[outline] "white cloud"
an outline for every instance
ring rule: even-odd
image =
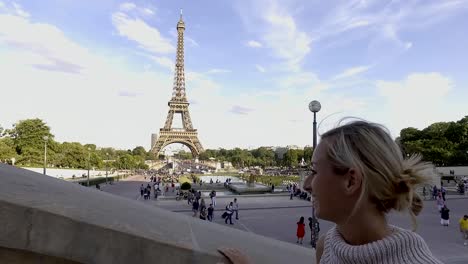
[[[185,41],[186,41],[192,45],[192,46],[197,47],[199,46],[198,42],[197,42],[193,39],[189,37],[184,35],[184,37]]]
[[[175,47],[171,44],[170,40],[161,35],[158,29],[150,26],[145,22],[138,18],[131,18],[126,14],[122,12],[117,12],[112,15],[112,21],[114,25],[118,31],[119,35],[127,38],[138,43],[141,48],[152,53],[161,53],[166,54],[175,52]]]
[[[411,47],[413,43],[402,40],[398,34],[399,30],[408,30],[419,28],[427,27],[468,9],[468,5],[466,1],[436,1],[423,4],[417,1],[391,1],[387,3],[382,3],[382,1],[371,1],[351,0],[342,5],[338,5],[330,12],[326,16],[317,27],[312,29],[312,34],[314,41],[318,41],[333,37],[339,37],[339,41],[342,42],[355,40],[356,37],[361,38],[368,36],[375,38],[385,37],[388,41],[396,43],[401,49],[405,50]],[[345,33],[355,33],[353,37],[347,38]]]
[[[335,76],[333,79],[337,79],[348,78],[363,73],[367,71],[372,67],[370,66],[356,66],[358,67],[353,67],[345,70],[341,73]]]
[[[229,73],[232,71],[225,69],[213,68],[215,69],[211,69],[207,71],[207,74],[212,74],[225,73]]]
[[[149,8],[144,8],[143,7],[142,12],[148,15],[153,15],[154,13],[154,11]]]
[[[398,81],[377,81],[376,85],[380,94],[385,100],[384,104],[379,105],[380,110],[386,114],[385,120],[392,129],[396,137],[402,128],[410,126],[414,127],[423,128],[431,123],[446,120],[455,120],[460,117],[453,114],[460,114],[460,111],[453,111],[456,106],[455,102],[451,103],[448,98],[449,93],[453,90],[454,85],[452,81],[448,78],[439,73],[414,73],[407,76],[404,80]]]
[[[80,71],[84,69],[91,69],[95,67],[99,67],[100,62],[90,55],[89,51],[64,36],[63,32],[55,26],[39,23],[33,23],[23,16],[5,14],[0,16],[0,41],[13,49],[25,50],[24,56],[28,56],[35,59],[30,61],[30,65],[40,68],[65,72],[69,71],[72,72]]]
[[[122,3],[119,7],[120,10],[125,11],[130,11],[136,8],[136,5],[134,3],[128,2],[124,2],[126,3]]]
[[[302,62],[311,50],[311,46],[312,38],[302,29],[299,26],[291,12],[283,3],[275,0],[269,1],[252,1],[245,5],[240,3],[238,12],[247,29],[259,36],[262,46],[270,50],[273,57],[280,60],[280,66],[276,69],[284,71],[290,71],[297,72],[301,70]]]
[[[265,11],[263,17],[268,24],[268,30],[263,37],[265,44],[273,50],[275,56],[286,61],[286,66],[289,70],[298,71],[303,60],[307,54],[311,51],[310,47],[312,40],[308,34],[300,30],[299,30],[293,17],[285,11],[280,9],[276,4],[272,4]]]
[[[260,65],[256,64],[255,66],[258,71],[264,73],[266,72],[266,69]]]
[[[249,47],[255,48],[259,48],[263,46],[262,45],[260,42],[254,40],[250,40],[246,42],[245,45]]]
[[[30,18],[30,14],[22,9],[21,5],[20,5],[15,2],[13,2],[13,6],[16,12],[16,14],[22,17],[28,18],[29,16]]]
[[[171,72],[175,67],[175,61],[170,59],[170,58],[162,56],[151,56],[151,57],[155,62],[164,67],[170,70]]]
[[[101,57],[100,52],[81,46],[65,35],[60,28],[49,24],[33,22],[13,12],[12,14],[0,14],[0,46],[8,48],[0,50],[0,71],[2,75],[0,89],[2,96],[2,109],[16,109],[0,116],[0,123],[4,126],[9,126],[18,120],[37,117],[45,120],[52,128],[57,140],[62,141],[76,141],[86,143],[95,143],[101,146],[111,146],[121,148],[129,148],[139,145],[148,146],[150,139],[150,133],[157,130],[165,118],[158,115],[152,117],[152,123],[140,119],[141,113],[149,114],[167,112],[167,101],[171,94],[172,75],[155,72],[134,72],[127,70],[118,55]],[[25,107],[17,109],[17,102],[22,102]]]

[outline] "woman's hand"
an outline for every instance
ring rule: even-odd
[[[218,251],[228,259],[231,263],[236,264],[252,264],[251,260],[248,257],[238,250],[233,248],[219,248]]]

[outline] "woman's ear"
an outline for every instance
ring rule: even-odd
[[[353,195],[360,192],[362,184],[362,173],[358,170],[354,168],[350,168],[346,174],[344,175],[345,181],[345,193],[349,195]]]

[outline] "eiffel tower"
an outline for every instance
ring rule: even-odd
[[[152,135],[151,150],[154,153],[159,154],[162,149],[168,145],[175,143],[180,143],[188,147],[195,158],[204,150],[198,138],[198,132],[193,127],[188,109],[189,103],[186,96],[185,87],[184,60],[184,36],[185,24],[182,18],[182,10],[181,12],[180,19],[177,24],[178,39],[175,70],[172,99],[168,103],[169,109],[167,118],[164,127],[160,129],[159,137],[155,134]],[[181,114],[182,120],[183,128],[173,128],[172,125],[174,114]]]

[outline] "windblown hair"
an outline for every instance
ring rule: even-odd
[[[424,207],[422,201],[416,190],[417,186],[432,182],[434,178],[434,166],[430,163],[421,161],[421,156],[413,155],[405,159],[400,148],[392,138],[386,128],[381,125],[359,120],[332,129],[321,136],[322,141],[326,142],[328,146],[328,157],[336,174],[345,174],[351,167],[358,170],[363,174],[362,189],[358,201],[351,214],[354,214],[357,208],[364,199],[369,199],[381,213],[387,213],[391,210],[402,211],[408,210],[415,230],[417,226],[416,217]]]

